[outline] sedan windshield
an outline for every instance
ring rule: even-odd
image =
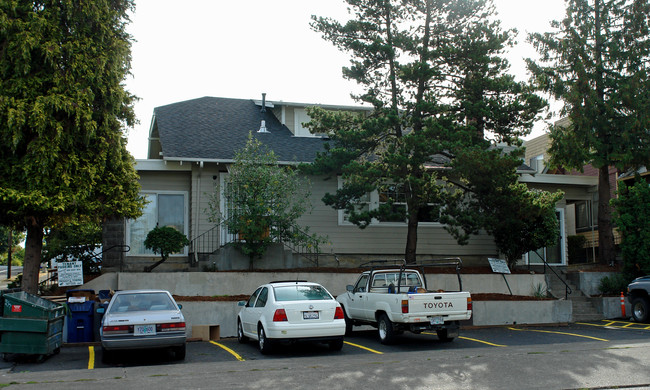
[[[120,294],[115,297],[115,302],[112,303],[110,312],[148,311],[171,310],[176,310],[175,306],[167,294],[163,293],[135,293],[131,294]]]
[[[282,286],[274,287],[276,301],[290,301],[313,300],[330,300],[334,298],[322,287],[320,286],[298,285],[293,286]]]

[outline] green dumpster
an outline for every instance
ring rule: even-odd
[[[16,292],[2,293],[0,299],[2,306],[0,321],[0,353],[47,355],[59,352],[62,344],[62,335],[65,313],[64,306],[23,291]]]

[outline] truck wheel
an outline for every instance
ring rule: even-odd
[[[393,324],[392,323],[386,314],[382,313],[379,317],[378,324],[378,331],[381,344],[390,344],[393,342],[394,336]]]
[[[345,323],[345,336],[349,336],[352,334],[353,328],[353,323],[351,319],[348,316],[344,307],[343,308],[344,317]]]
[[[446,342],[450,342],[455,338],[453,337],[449,337],[448,334],[448,330],[446,329],[440,329],[442,330],[437,330],[437,335],[440,341]]]
[[[638,297],[633,299],[632,304],[632,314],[635,321],[643,323],[648,322],[650,306],[647,298],[643,297]]]

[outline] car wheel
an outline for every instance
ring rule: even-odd
[[[237,332],[238,342],[242,344],[248,342],[248,337],[244,335],[243,328],[241,321],[242,320],[238,320],[237,328]]]
[[[179,347],[175,347],[173,350],[175,359],[178,360],[184,360],[186,356],[186,344],[183,344],[183,345]]]
[[[340,338],[329,342],[329,349],[332,351],[339,351],[342,349],[344,342],[343,338]]]
[[[103,347],[102,348],[102,362],[105,363],[112,363],[112,362],[114,358],[114,352],[108,350]]]
[[[440,329],[442,330],[437,330],[437,335],[440,341],[446,342],[450,342],[455,338],[453,337],[449,337],[448,334],[448,330],[446,329]]]
[[[384,344],[389,344],[393,342],[394,336],[393,324],[392,323],[386,314],[382,313],[379,317],[378,326],[378,331],[381,343]]]
[[[272,349],[272,345],[271,342],[266,336],[263,326],[260,325],[258,329],[258,344],[260,352],[265,355],[270,353]]]
[[[635,297],[632,302],[632,314],[635,321],[638,322],[644,323],[648,322],[650,306],[647,297]]]
[[[344,307],[341,309],[343,309],[345,324],[345,334],[346,336],[350,336],[352,334],[353,328],[353,323],[351,319],[348,316]]]

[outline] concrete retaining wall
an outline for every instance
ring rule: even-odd
[[[323,284],[334,296],[346,292],[346,285],[355,283],[358,277],[357,273],[312,273],[290,272],[175,272],[173,273],[108,273],[80,287],[97,291],[107,289],[118,290],[137,289],[165,289],[175,295],[190,296],[212,296],[250,294],[262,284],[275,280],[307,280]],[[468,274],[462,276],[463,289],[472,293],[498,293],[509,294],[508,287],[500,274]],[[547,287],[543,274],[514,274],[505,276],[514,295],[532,296],[537,286]],[[448,274],[427,275],[429,289],[441,289],[454,292],[459,289],[456,275]]]
[[[601,294],[599,288],[601,279],[605,277],[610,277],[618,273],[612,272],[567,272],[567,278],[574,284],[584,293],[590,296],[595,296]]]
[[[560,300],[546,300],[540,301],[533,300],[529,301],[473,301],[473,325],[477,326],[500,325],[529,324],[564,323],[570,322],[572,317],[572,305],[570,301]]]
[[[348,274],[281,272],[177,272],[175,273],[107,273],[79,288],[98,291],[107,289],[118,290],[151,288],[156,289],[166,289],[175,295],[188,296],[249,295],[260,285],[273,280],[304,279],[320,283],[335,295],[343,293],[347,284],[353,284],[359,275],[355,273]],[[569,322],[571,315],[571,302],[561,301],[526,301],[522,302],[500,301],[474,301],[473,324],[481,326],[495,325]],[[187,335],[192,336],[192,325],[219,325],[221,337],[236,337],[236,318],[239,308],[236,302],[204,302],[182,301],[182,305],[187,324]],[[509,293],[508,288],[500,274],[462,275],[464,289],[473,293]],[[544,275],[534,274],[505,275],[514,295],[532,295],[537,285],[544,283]],[[438,274],[427,276],[429,287],[433,289],[458,290],[458,281],[456,275]]]
[[[590,298],[598,310],[603,314],[603,318],[610,319],[617,319],[622,318],[622,310],[620,301],[620,297],[601,297],[597,298]],[[625,319],[629,319],[631,316],[631,305],[628,299],[625,297]]]

